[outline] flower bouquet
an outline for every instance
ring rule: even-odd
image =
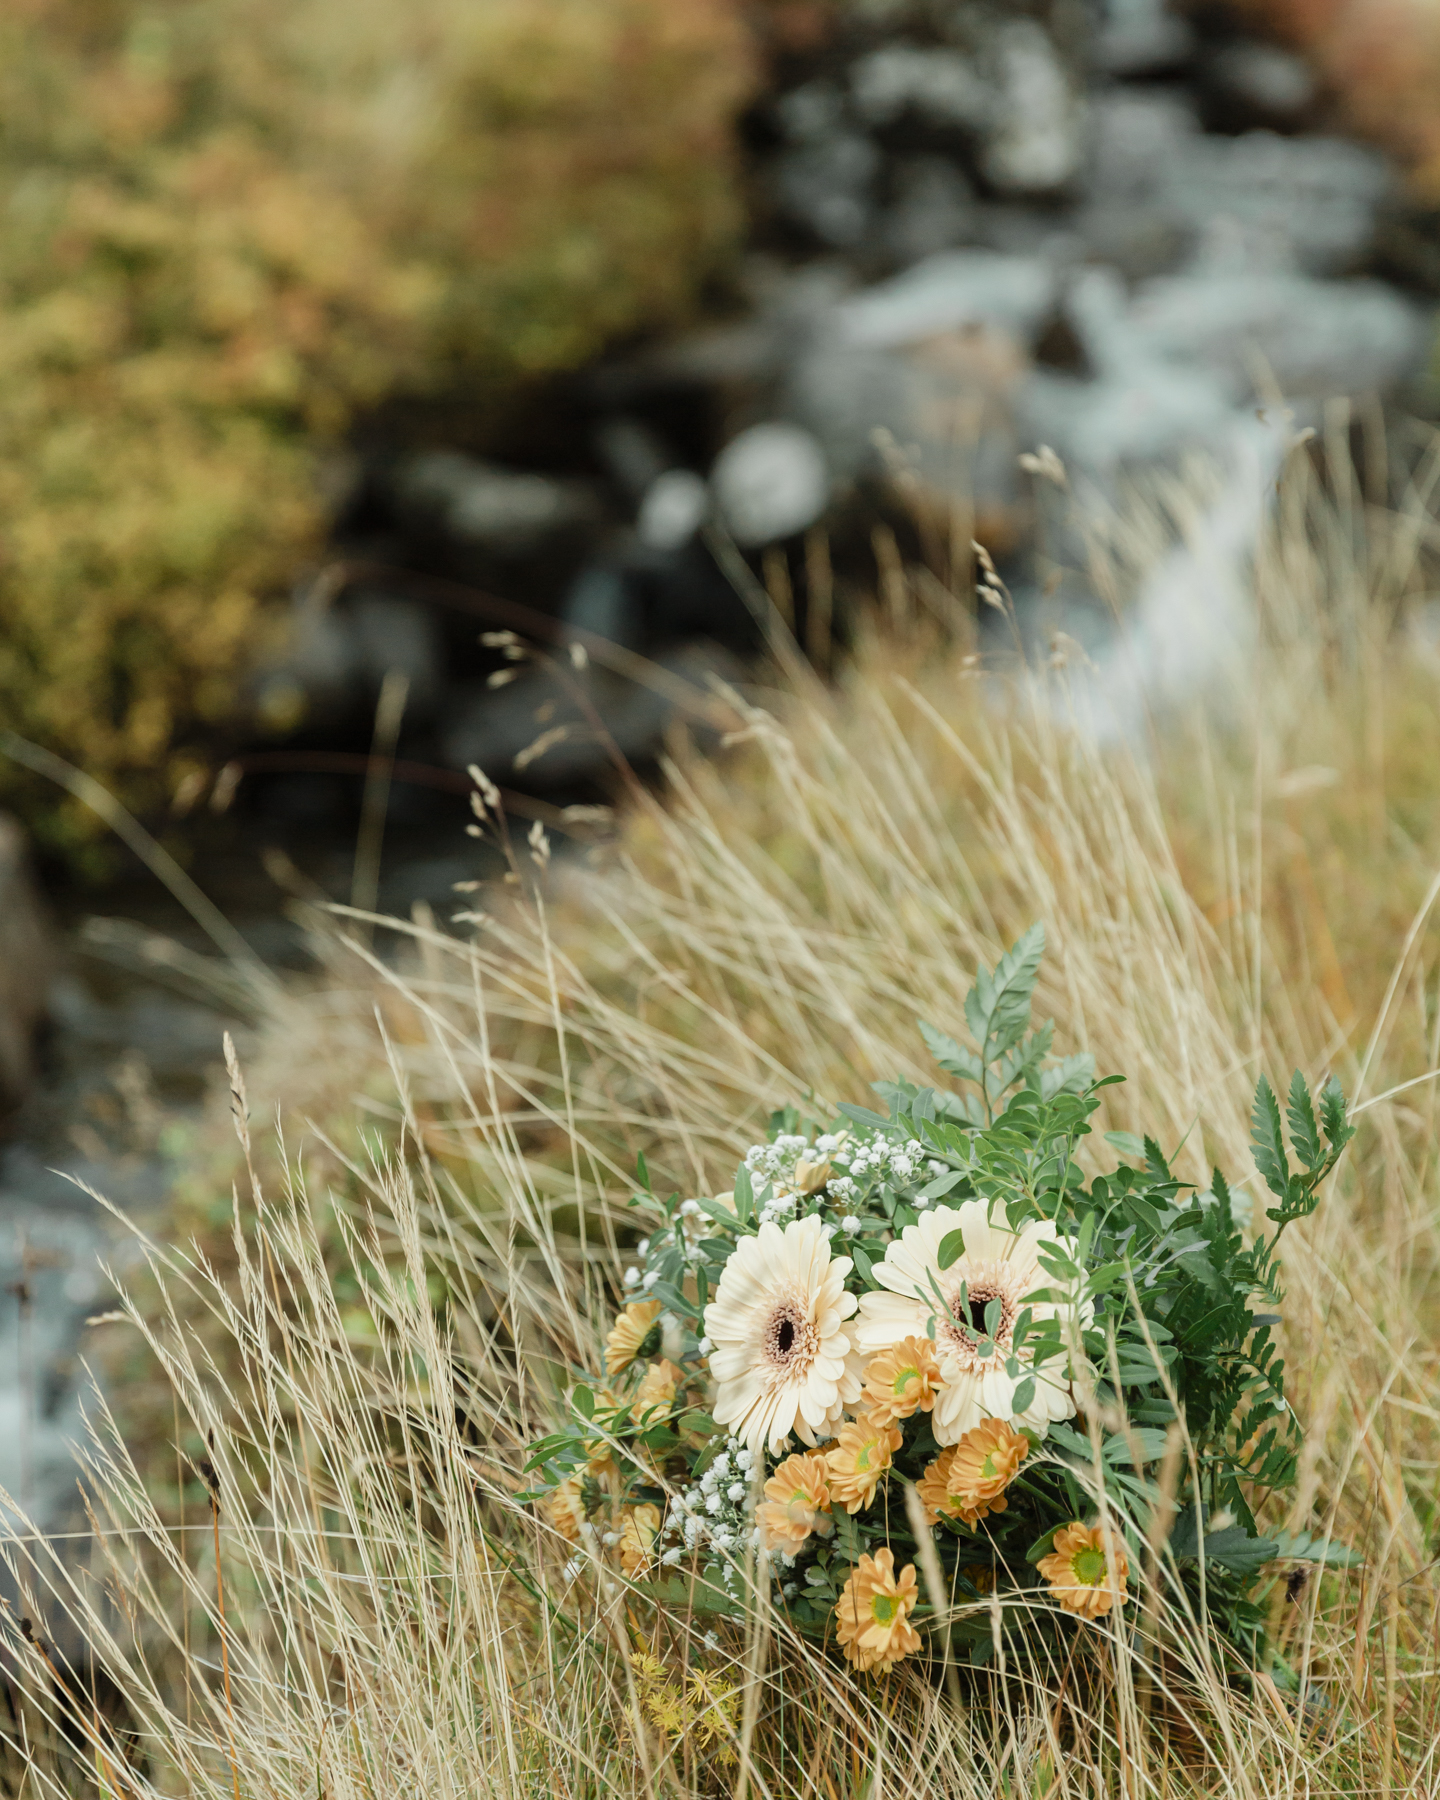
[[[981,1666],[1006,1639],[1043,1647],[1089,1627],[1156,1634],[1161,1606],[1132,1604],[1147,1586],[1208,1626],[1210,1637],[1285,1686],[1287,1669],[1263,1644],[1266,1611],[1256,1587],[1296,1561],[1343,1563],[1349,1554],[1328,1542],[1261,1529],[1256,1515],[1295,1480],[1298,1436],[1274,1334],[1281,1297],[1276,1249],[1284,1229],[1307,1215],[1352,1131],[1334,1081],[1314,1097],[1298,1073],[1288,1093],[1288,1150],[1277,1099],[1262,1076],[1253,1110],[1255,1164],[1273,1203],[1252,1235],[1249,1199],[1216,1170],[1205,1192],[1178,1180],[1154,1139],[1106,1132],[1118,1166],[1088,1179],[1075,1158],[1105,1089],[1088,1055],[1051,1059],[1052,1026],[1030,1027],[1044,934],[1035,926],[966,997],[970,1047],[922,1022],[928,1050],[964,1092],[878,1083],[883,1111],[847,1104],[825,1130],[787,1110],[744,1159],[727,1194],[687,1198],[635,1195],[652,1222],[623,1278],[630,1297],[607,1336],[603,1388],[581,1379],[569,1396],[569,1422],[532,1448],[541,1513],[568,1547],[570,1576],[618,1571],[659,1608],[740,1618],[761,1589],[797,1633],[836,1647],[856,1670],[879,1677],[908,1657]]]

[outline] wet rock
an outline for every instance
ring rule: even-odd
[[[881,227],[884,246],[897,263],[907,265],[960,244],[972,236],[978,224],[978,211],[973,187],[955,163],[937,156],[913,158],[898,165],[894,171],[890,201],[883,213]]]
[[[637,514],[636,529],[640,542],[648,548],[664,551],[677,549],[692,539],[704,521],[710,506],[710,489],[702,477],[689,469],[669,469],[656,477],[644,494]]]
[[[1243,40],[1222,46],[1209,60],[1205,69],[1206,86],[1212,91],[1212,105],[1218,105],[1226,115],[1249,115],[1249,123],[1272,125],[1293,124],[1309,111],[1317,98],[1318,85],[1314,72],[1301,56],[1278,46]]]
[[[396,470],[391,483],[400,513],[422,528],[436,529],[466,544],[482,547],[509,558],[532,554],[556,534],[592,525],[597,515],[596,497],[586,484],[503,467],[450,451],[432,451],[404,460]]]
[[[747,548],[764,546],[805,530],[821,516],[829,502],[830,476],[824,451],[814,435],[797,424],[775,421],[753,425],[737,435],[718,456],[709,479],[716,507],[736,542]]]
[[[1176,223],[1190,233],[1200,253],[1257,269],[1294,267],[1313,274],[1341,273],[1363,260],[1374,232],[1377,216],[1393,180],[1390,164],[1378,151],[1331,137],[1284,138],[1267,131],[1254,131],[1235,139],[1205,135],[1192,141],[1164,167],[1161,201]]]
[[[1163,0],[1106,0],[1091,46],[1091,65],[1104,74],[1131,77],[1163,73],[1184,64],[1195,50],[1195,35],[1188,21],[1178,16]]]
[[[1034,19],[1012,19],[997,30],[987,46],[986,76],[992,92],[992,123],[980,163],[985,177],[1000,193],[1044,195],[1062,189],[1081,172],[1084,153],[1084,100],[1049,35]]]
[[[35,1042],[47,1014],[50,986],[58,964],[51,926],[31,870],[25,836],[17,821],[0,813],[0,1117],[12,1111],[21,1103],[35,1078]]]
[[[850,70],[850,84],[856,113],[870,128],[891,126],[909,115],[927,126],[977,133],[990,128],[995,112],[995,97],[970,58],[957,50],[901,41],[884,44],[858,59]]]
[[[772,175],[775,204],[780,214],[809,232],[823,244],[840,250],[859,246],[871,222],[875,200],[875,186],[881,165],[881,153],[871,140],[855,131],[842,131],[821,140],[787,149],[776,160]]]
[[[1429,311],[1378,281],[1321,281],[1294,274],[1199,272],[1157,278],[1142,287],[1129,314],[1131,346],[1137,355],[1202,366],[1223,375],[1238,398],[1248,396],[1267,370],[1287,397],[1316,397],[1390,391],[1422,369],[1435,325]]]
[[[985,327],[998,328],[1020,339],[1029,339],[1053,307],[1057,291],[1056,273],[1046,259],[975,250],[962,250],[930,257],[890,280],[871,287],[839,304],[834,313],[839,336],[849,344],[874,348],[911,345],[933,336]]]

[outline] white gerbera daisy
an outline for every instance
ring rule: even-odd
[[[863,1295],[853,1333],[863,1353],[882,1351],[913,1337],[933,1335],[944,1384],[937,1395],[931,1422],[939,1444],[952,1445],[987,1418],[1011,1420],[1044,1434],[1050,1422],[1072,1416],[1076,1410],[1059,1359],[1037,1370],[1027,1344],[1014,1352],[1012,1333],[1027,1304],[1036,1323],[1074,1313],[1069,1305],[1028,1300],[1030,1293],[1055,1285],[1038,1263],[1037,1250],[1048,1241],[1074,1256],[1076,1247],[1048,1221],[1034,1221],[1017,1233],[1009,1227],[1003,1204],[974,1200],[926,1213],[892,1242],[874,1275],[885,1291]],[[992,1354],[983,1359],[976,1353],[986,1338],[984,1321],[987,1306],[997,1299],[1001,1305]],[[964,1253],[946,1270],[939,1267],[941,1241],[957,1229],[963,1233]],[[1023,1380],[1034,1376],[1034,1399],[1018,1414],[1014,1407],[1015,1389]],[[1020,1368],[1015,1378],[1005,1368],[1013,1353]],[[1087,1302],[1081,1323],[1088,1323],[1094,1309]]]
[[[742,1238],[723,1269],[714,1300],[705,1310],[705,1330],[713,1345],[708,1362],[719,1387],[712,1416],[757,1455],[767,1443],[772,1454],[781,1454],[792,1430],[808,1445],[834,1432],[844,1406],[860,1395],[860,1360],[845,1322],[856,1310],[856,1298],[843,1287],[853,1263],[846,1257],[833,1257],[819,1217],[813,1215],[780,1228],[774,1223],[763,1224],[755,1236]]]

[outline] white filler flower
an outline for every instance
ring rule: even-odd
[[[1047,1221],[1033,1221],[1017,1233],[1009,1227],[1003,1204],[974,1200],[926,1213],[892,1242],[873,1274],[884,1290],[863,1295],[853,1332],[863,1353],[879,1352],[913,1336],[933,1336],[944,1382],[932,1414],[933,1431],[940,1445],[951,1445],[987,1418],[1008,1419],[1044,1434],[1050,1422],[1072,1416],[1075,1409],[1059,1358],[1037,1370],[1028,1343],[1013,1349],[1013,1333],[1027,1304],[1036,1323],[1074,1313],[1070,1305],[1028,1300],[1029,1294],[1056,1285],[1036,1259],[1044,1243],[1055,1243],[1073,1258],[1076,1246]],[[963,1235],[964,1253],[946,1270],[939,1267],[941,1241],[958,1229]],[[986,1309],[999,1300],[992,1354],[982,1358],[978,1351],[987,1344]],[[1016,1387],[1033,1376],[1035,1394],[1023,1411],[1014,1409]],[[1005,1366],[1014,1354],[1019,1373],[1012,1378]]]
[[[860,1396],[859,1358],[845,1321],[856,1311],[856,1299],[843,1286],[853,1264],[848,1257],[833,1257],[818,1215],[787,1224],[764,1223],[756,1236],[742,1238],[724,1266],[714,1300],[705,1310],[705,1331],[714,1344],[708,1363],[719,1387],[712,1416],[757,1454],[766,1444],[778,1456],[793,1430],[807,1445],[834,1432],[844,1406]]]

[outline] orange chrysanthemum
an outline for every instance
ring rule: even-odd
[[[651,1334],[662,1309],[659,1301],[630,1303],[617,1318],[606,1340],[605,1367],[607,1376],[613,1379],[630,1366]]]
[[[621,1529],[619,1552],[622,1570],[632,1577],[642,1572],[650,1562],[661,1523],[660,1509],[653,1503],[626,1508]]]
[[[1014,1478],[1030,1447],[1029,1440],[1005,1421],[991,1418],[963,1435],[956,1447],[948,1472],[948,1492],[958,1504],[958,1516],[971,1526],[989,1514],[1003,1512],[1008,1506],[1004,1491]]]
[[[865,1553],[842,1591],[836,1609],[837,1638],[848,1661],[858,1670],[883,1673],[920,1648],[920,1635],[908,1621],[919,1596],[915,1568],[909,1564],[896,1578],[892,1551],[886,1546],[872,1556]]]
[[[665,1359],[650,1364],[631,1404],[631,1418],[638,1423],[650,1414],[652,1424],[672,1408],[677,1391],[684,1386],[685,1373],[673,1363]]]
[[[957,1447],[953,1446],[942,1451],[926,1468],[917,1485],[917,1492],[929,1522],[933,1525],[940,1517],[959,1522],[962,1518],[961,1502],[949,1491],[949,1475]]]
[[[876,1425],[889,1425],[910,1417],[918,1411],[931,1412],[943,1381],[933,1342],[927,1338],[912,1336],[872,1357],[866,1369],[862,1399]]]
[[[758,1519],[766,1546],[795,1556],[811,1535],[828,1536],[833,1529],[826,1457],[820,1452],[804,1454],[792,1454],[781,1463],[764,1486],[765,1499],[758,1509]]]
[[[872,1503],[879,1483],[890,1467],[895,1453],[903,1442],[900,1428],[877,1425],[867,1415],[841,1426],[836,1445],[825,1454],[832,1501],[843,1505],[851,1516]]]
[[[1053,1552],[1039,1561],[1038,1568],[1063,1608],[1085,1618],[1094,1619],[1111,1610],[1117,1599],[1122,1606],[1127,1600],[1128,1557],[1120,1540],[1102,1526],[1088,1527],[1076,1520],[1055,1533]]]
[[[570,1543],[578,1542],[585,1517],[580,1478],[572,1476],[561,1482],[540,1502],[540,1510],[550,1525]]]

